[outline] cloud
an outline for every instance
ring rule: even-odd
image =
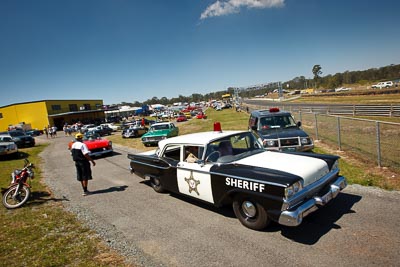
[[[245,7],[249,9],[256,8],[261,9],[277,7],[281,7],[284,6],[284,0],[217,0],[216,2],[207,7],[207,9],[201,14],[200,19],[202,20],[207,18],[212,17],[227,15],[240,12],[240,9]]]

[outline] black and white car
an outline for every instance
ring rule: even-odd
[[[244,226],[257,230],[264,229],[272,220],[287,226],[298,226],[307,215],[318,209],[337,196],[342,189],[346,187],[346,179],[339,174],[338,161],[338,156],[309,153],[270,151],[266,150],[253,132],[249,131],[215,131],[213,132],[196,133],[170,138],[160,141],[156,150],[129,155],[131,171],[143,178],[150,179],[151,185],[156,192],[162,192],[167,191],[184,195],[210,203],[218,207],[225,205],[232,205],[236,216]],[[190,162],[187,156],[189,152],[192,156]]]

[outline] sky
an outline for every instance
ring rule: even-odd
[[[229,87],[244,87],[272,82],[287,81],[300,76],[313,78],[312,67],[317,64],[321,66],[322,76],[348,71],[364,70],[400,63],[400,1],[395,0],[178,0],[0,0],[0,106],[40,100],[102,99],[105,104],[117,104],[123,102],[141,102],[154,98],[188,96],[225,90]]]

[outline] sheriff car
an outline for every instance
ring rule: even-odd
[[[307,215],[322,207],[337,196],[342,189],[346,187],[346,181],[344,177],[339,175],[338,156],[298,152],[269,151],[264,148],[260,140],[250,131],[214,131],[210,132],[196,133],[166,139],[159,142],[158,149],[136,154],[128,154],[131,171],[142,178],[150,180],[150,184],[157,193],[167,191],[185,195],[217,206],[232,205],[235,215],[243,225],[251,229],[260,230],[264,228],[272,221],[288,226],[298,226]]]

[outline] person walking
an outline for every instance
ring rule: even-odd
[[[83,197],[91,193],[88,190],[88,181],[92,179],[92,175],[90,161],[94,167],[96,165],[95,161],[89,156],[89,151],[86,145],[82,141],[83,137],[83,133],[77,133],[75,136],[76,141],[72,145],[71,150],[71,154],[73,159],[75,163],[77,174],[77,180],[81,183],[83,190]]]

